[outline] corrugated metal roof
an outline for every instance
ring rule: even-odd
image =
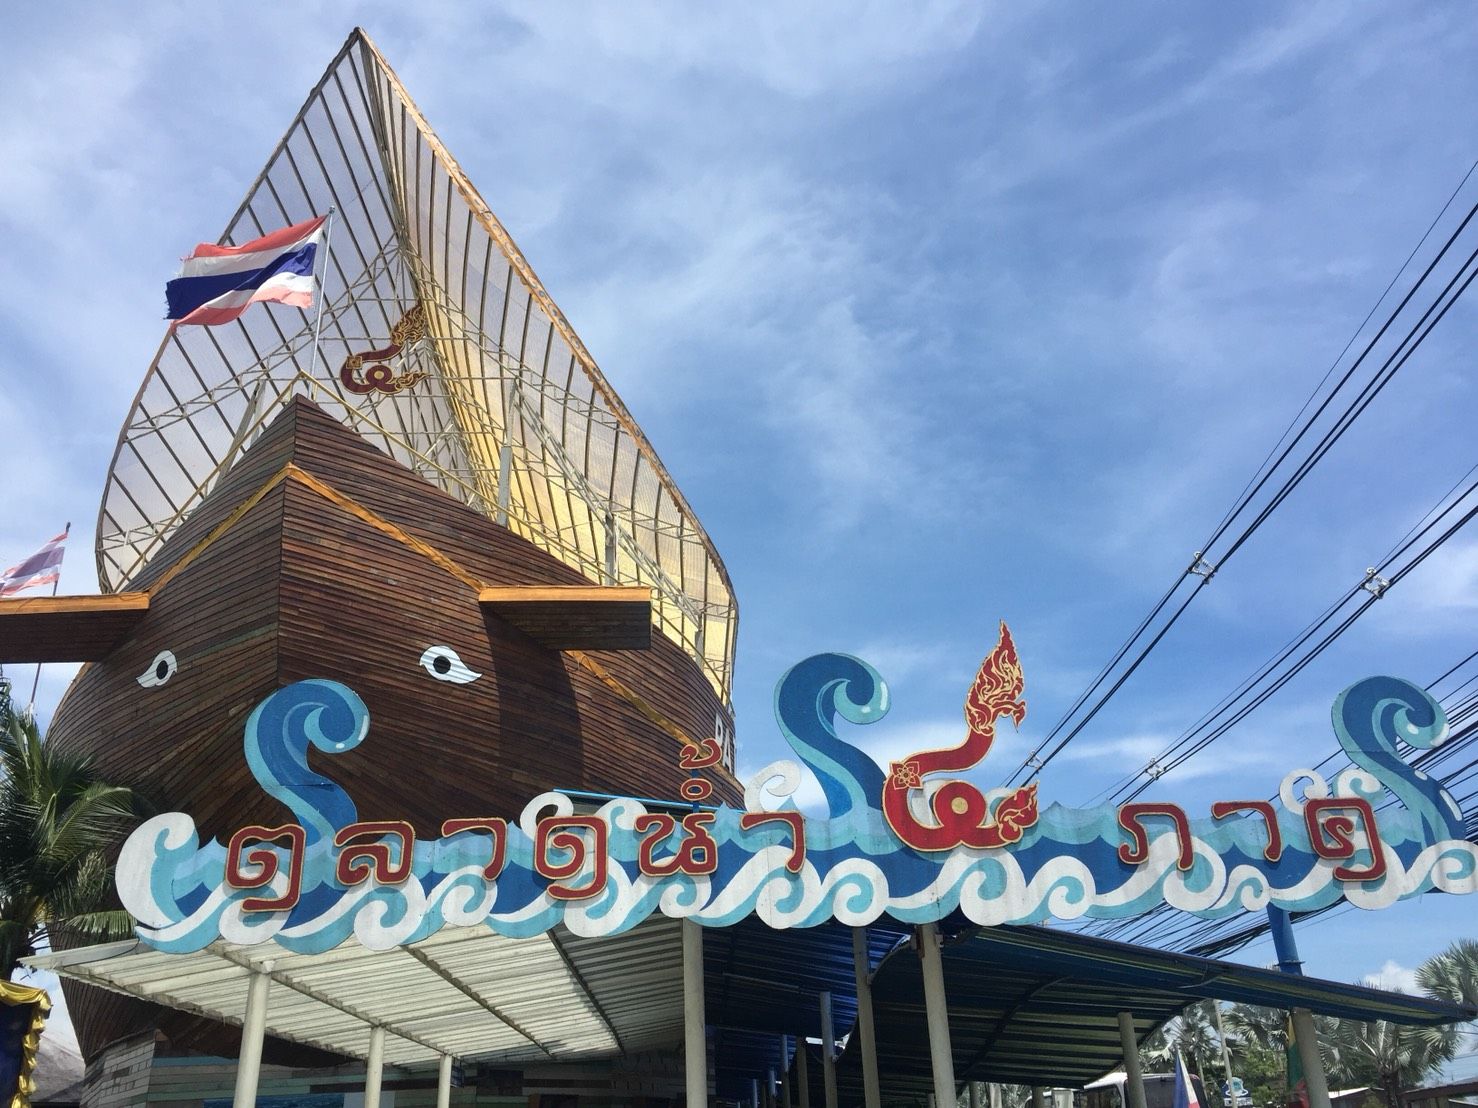
[[[1002,927],[986,929],[964,928],[945,941],[943,958],[956,1079],[1078,1088],[1123,1063],[1116,1013],[1132,1011],[1139,1039],[1193,1003],[1211,998],[1281,1008],[1301,1006],[1325,1015],[1429,1025],[1472,1018],[1471,1010],[1444,1002],[1102,940],[1042,927]],[[876,1032],[885,1103],[920,1102],[932,1089],[920,962],[913,948],[900,948],[883,961],[873,979]],[[838,1061],[839,1103],[845,1107],[862,1103],[861,1069],[855,1042]],[[809,1071],[814,1098],[822,1096],[819,1059]]]
[[[563,929],[528,939],[508,939],[481,927],[447,929],[413,946],[373,953],[351,942],[323,954],[295,955],[274,944],[245,948],[220,943],[195,954],[164,954],[131,942],[46,955],[27,962],[79,980],[229,1022],[242,1022],[250,967],[271,963],[268,1033],[350,1056],[365,1057],[372,1023],[386,1028],[386,1064],[420,1067],[443,1053],[496,1065],[594,1059],[681,1045],[681,924],[660,915],[623,935],[583,939]],[[1140,1038],[1193,1002],[1213,998],[1276,1007],[1301,1006],[1333,1016],[1427,1024],[1472,1018],[1474,1011],[1442,1002],[1124,944],[1040,927],[954,928],[942,950],[957,1079],[1078,1087],[1123,1063],[1116,1013],[1131,1010]],[[780,1036],[820,1037],[818,993],[832,992],[835,1033],[845,1037],[856,1019],[851,929],[833,922],[811,929],[773,930],[753,918],[731,928],[705,930],[705,987],[716,1083],[721,1095],[742,1097],[780,1056]],[[889,920],[868,931],[880,1066],[886,1102],[918,1101],[931,1090],[931,1077],[919,959],[905,942],[910,930]],[[847,1108],[863,1100],[856,1042],[850,1042],[838,1065],[840,1103]],[[822,1103],[820,1056],[812,1056],[813,1103]]]

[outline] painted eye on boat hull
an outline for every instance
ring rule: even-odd
[[[418,662],[430,675],[438,680],[452,683],[465,684],[479,679],[482,675],[472,670],[464,664],[456,652],[448,646],[436,645],[425,649]]]
[[[139,674],[136,679],[139,685],[146,688],[153,688],[165,685],[178,671],[178,663],[173,653],[167,649],[158,653],[143,673]]]

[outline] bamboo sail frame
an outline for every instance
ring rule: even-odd
[[[337,207],[334,249],[323,274],[322,361],[312,365],[312,314],[276,305],[255,307],[230,325],[171,330],[161,344],[120,435],[99,514],[96,553],[101,587],[110,592],[127,589],[170,535],[290,397],[300,392],[441,489],[509,528],[598,583],[652,588],[654,625],[697,662],[727,704],[738,614],[727,572],[706,533],[642,432],[509,236],[434,134],[370,39],[356,29],[328,68],[219,240],[235,244]],[[391,327],[418,302],[426,315],[427,336],[401,354],[394,368],[428,375],[401,392],[357,394],[341,386],[337,369],[351,353],[386,345]],[[499,488],[504,449],[512,456],[505,489]]]

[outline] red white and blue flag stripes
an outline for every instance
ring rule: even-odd
[[[1201,1108],[1196,1088],[1189,1074],[1184,1058],[1177,1051],[1176,1056],[1176,1063],[1173,1108]]]
[[[315,267],[326,217],[316,217],[235,247],[201,243],[184,260],[180,275],[166,284],[167,317],[181,324],[218,325],[237,319],[253,301],[274,301],[305,309],[313,305]]]
[[[59,572],[64,553],[64,544],[69,532],[65,531],[48,542],[32,556],[5,570],[0,576],[0,597],[9,596],[25,590],[50,584],[55,585],[59,580]]]

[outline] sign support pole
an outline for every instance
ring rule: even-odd
[[[799,1089],[799,1108],[810,1108],[810,1091],[808,1071],[808,1047],[805,1037],[801,1036],[798,1040],[796,1056],[797,1074],[797,1082]]]
[[[1282,972],[1302,975],[1302,962],[1298,951],[1289,913],[1285,910],[1270,904],[1267,908],[1271,936],[1273,940],[1279,968]]]
[[[1217,1031],[1227,1082],[1227,1097],[1233,1097],[1233,1071],[1229,1048],[1227,1043],[1222,1014],[1219,1000],[1212,1000],[1215,1015]],[[1236,1108],[1235,1100],[1232,1108]]]
[[[443,1054],[440,1059],[439,1063],[437,1093],[437,1108],[450,1108],[450,1096],[453,1059],[450,1054]]]
[[[948,1019],[947,1000],[942,966],[941,941],[937,924],[927,923],[919,926],[916,933],[922,973],[934,1087],[934,1098],[937,1108],[956,1108],[956,1087]]]
[[[1311,1012],[1304,1008],[1294,1008],[1291,1012],[1296,1044],[1303,1067],[1310,1108],[1330,1108],[1330,1097],[1317,1035]]]
[[[790,1075],[789,1036],[781,1035],[780,1040],[780,1063],[781,1103],[784,1108],[792,1108],[792,1099]]]
[[[703,964],[703,937],[700,925],[685,918],[682,922],[682,948],[686,1103],[689,1108],[706,1107],[708,1094],[708,1075]]]
[[[383,1072],[383,1062],[385,1031],[383,1026],[376,1024],[370,1028],[369,1052],[366,1064],[366,1075],[364,1091],[365,1108],[381,1108],[381,1091]]]
[[[871,994],[871,973],[867,931],[865,927],[852,928],[854,969],[858,1007],[857,1028],[862,1061],[865,1108],[881,1108],[880,1085],[876,1048],[873,1005]]]
[[[1132,1012],[1122,1011],[1117,1014],[1125,1065],[1126,1081],[1129,1097],[1129,1108],[1147,1108],[1143,1080],[1138,1051],[1138,1043]]]
[[[271,962],[265,962],[254,968],[249,981],[247,1003],[243,1024],[233,1103],[233,1108],[255,1108],[260,1071],[270,984]]]
[[[838,1108],[834,1050],[835,1040],[830,992],[821,992],[820,997],[820,1009],[824,1099],[825,1108]]]

